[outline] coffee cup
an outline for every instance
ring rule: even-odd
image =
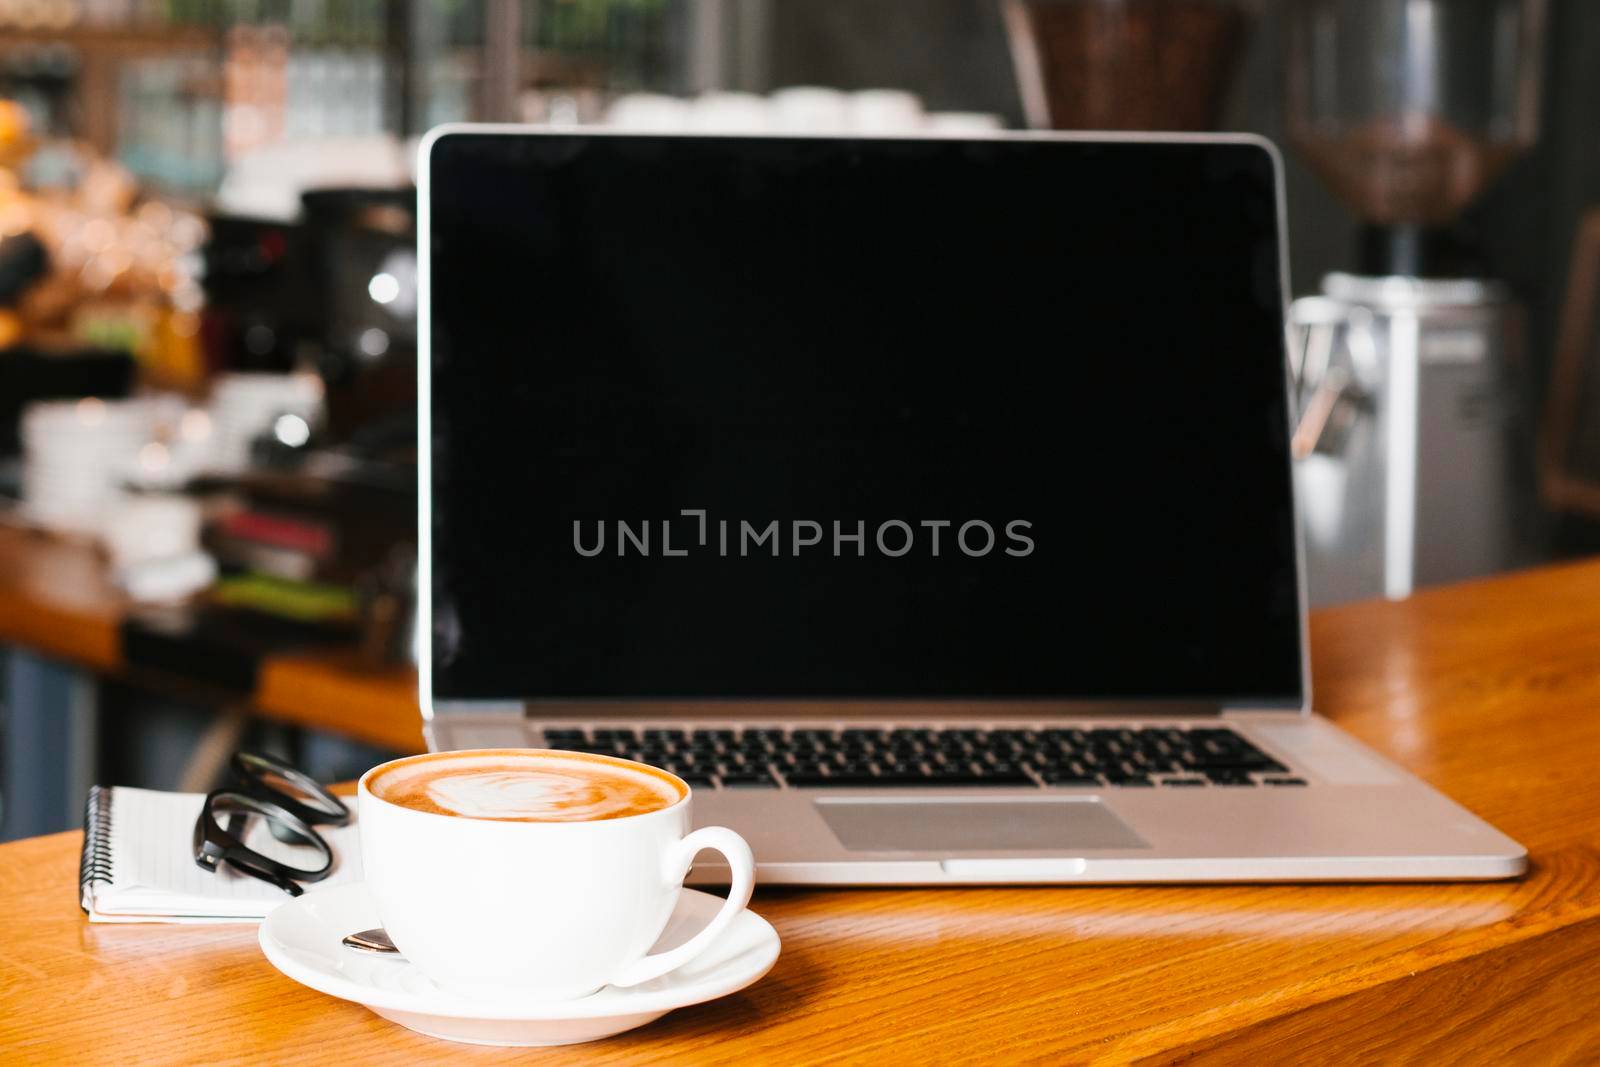
[[[664,770],[609,756],[536,749],[493,749],[434,753],[391,761],[369,770],[358,783],[358,810],[366,885],[387,933],[406,958],[442,989],[476,999],[556,1000],[582,997],[605,986],[635,986],[679,968],[707,949],[750,901],[755,864],[746,841],[725,827],[690,830],[691,789],[682,780]],[[709,924],[685,943],[666,951],[650,953],[672,914],[691,862],[704,848],[722,853],[731,873],[729,897]]]

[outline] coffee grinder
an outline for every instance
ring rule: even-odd
[[[1289,123],[1293,147],[1363,223],[1355,270],[1327,275],[1318,295],[1301,298],[1291,307],[1296,400],[1296,476],[1307,540],[1311,599],[1323,603],[1373,595],[1405,597],[1414,587],[1498,571],[1513,563],[1518,541],[1513,521],[1520,482],[1515,433],[1515,366],[1522,339],[1520,310],[1452,223],[1537,138],[1545,0],[1299,0],[1290,14]]]

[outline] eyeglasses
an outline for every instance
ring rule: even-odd
[[[303,893],[298,881],[315,882],[328,876],[335,860],[331,848],[313,827],[317,825],[343,826],[349,822],[352,814],[346,805],[304,773],[277,758],[257,753],[238,752],[231,761],[232,783],[207,795],[194,829],[193,847],[196,864],[214,872],[224,863],[245,874],[277,886],[293,897]],[[288,864],[243,844],[250,816],[262,817],[273,837],[287,844],[311,847],[321,855],[321,866],[305,868]]]

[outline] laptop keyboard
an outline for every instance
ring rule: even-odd
[[[619,756],[667,769],[693,785],[733,788],[894,787],[964,785],[1081,788],[1171,788],[1305,786],[1305,780],[1231,729],[1216,726],[1162,727],[1009,728],[797,728],[765,727],[698,729],[604,727],[543,729],[546,747]]]

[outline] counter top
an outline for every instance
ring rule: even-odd
[[[131,605],[110,581],[105,560],[90,544],[0,525],[0,642],[16,644],[99,673],[116,674],[126,670],[118,628]],[[315,652],[270,657],[262,666],[256,689],[245,702],[254,713],[284,722],[326,730],[401,752],[423,750],[415,671],[404,665],[374,667],[360,662],[354,653]]]
[[[1600,1059],[1600,792],[1600,562],[1588,562],[1430,591],[1402,603],[1364,603],[1316,613],[1311,634],[1318,709],[1528,846],[1533,870],[1522,881],[1466,884],[1314,885],[892,890],[759,890],[753,904],[783,935],[784,953],[768,978],[737,996],[675,1013],[641,1030],[597,1044],[557,1050],[499,1050],[440,1044],[298,985],[275,972],[256,949],[254,927],[89,926],[75,900],[76,832],[0,845],[0,1058],[8,1062],[342,1062],[411,1064],[450,1055],[463,1062],[615,1063],[885,1062],[1281,1059],[1345,1062],[1550,1062]],[[341,699],[337,670],[308,692]]]

